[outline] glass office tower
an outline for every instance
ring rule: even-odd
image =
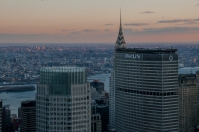
[[[86,72],[85,68],[71,67],[45,67],[41,68],[40,72],[41,80],[39,85],[38,83],[36,98],[36,126],[37,132],[61,132],[65,131],[70,132],[80,132],[78,131],[86,132],[90,132],[91,128],[91,104],[90,87],[86,77]]]

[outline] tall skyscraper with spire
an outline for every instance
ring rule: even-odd
[[[124,36],[122,30],[121,16],[121,9],[120,11],[120,24],[118,36],[117,41],[116,39],[115,49],[124,48],[126,48],[126,43],[124,39]]]
[[[178,60],[177,49],[163,49],[157,48],[153,49],[139,48],[128,48],[127,49],[122,30],[121,17],[120,18],[120,25],[118,37],[116,42],[114,55],[113,62],[113,68],[111,81],[110,94],[110,111],[111,117],[116,120],[113,123],[115,127],[117,132],[179,132],[178,117]]]
[[[111,129],[115,129],[115,77],[114,66],[111,72],[110,83],[109,90],[110,88],[109,100],[110,104],[109,105],[109,128]],[[121,9],[120,11],[120,22],[119,31],[115,46],[115,49],[126,48],[126,43],[124,39],[124,36],[122,30],[121,14]],[[114,63],[114,58],[116,57],[113,57],[113,65]]]

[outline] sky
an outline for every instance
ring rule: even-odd
[[[140,42],[144,43],[159,42],[199,42],[199,0],[0,0],[0,43],[115,43],[118,35],[120,18],[120,9],[121,7],[122,21],[122,25],[124,36],[126,43],[136,43]]]

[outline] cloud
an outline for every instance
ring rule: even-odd
[[[123,28],[124,34],[133,34],[141,32],[137,30],[136,29],[128,28]]]
[[[128,26],[142,26],[149,25],[149,23],[126,23],[123,25]]]
[[[195,7],[199,6],[199,4],[197,4],[193,7]]]
[[[73,31],[73,28],[72,30],[68,30],[62,29],[63,30],[59,30],[63,32],[69,31]]]
[[[71,32],[71,34],[80,34],[82,32],[80,31],[75,31]]]
[[[109,26],[114,24],[110,23],[106,23],[108,24],[103,24]]]
[[[169,33],[181,33],[191,31],[199,31],[199,27],[165,27],[161,28],[145,28],[141,30],[139,30],[128,28],[124,28],[123,31],[124,29],[124,34],[128,34],[132,35],[133,33],[133,35],[148,34],[146,35],[150,34],[154,34]]]
[[[99,32],[100,30],[87,29],[82,30],[85,32]]]
[[[165,27],[163,28],[147,28],[143,29],[143,31],[148,32],[177,32],[188,31],[199,30],[199,27]]]
[[[108,29],[103,30],[106,32],[110,32],[114,30]]]
[[[162,20],[157,22],[160,23],[181,23],[179,22],[183,23],[181,22],[185,23],[188,23],[195,22],[199,21],[199,19],[174,19],[172,20]]]
[[[153,14],[155,12],[151,11],[147,11],[143,12],[140,13],[144,14]]]

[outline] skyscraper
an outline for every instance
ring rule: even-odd
[[[102,123],[101,116],[98,112],[97,114],[97,105],[95,101],[96,100],[92,100],[92,109],[91,114],[92,112],[91,121],[92,121],[91,124],[91,132],[102,132]]]
[[[3,103],[1,99],[0,100],[0,132],[2,132],[2,109]]]
[[[94,80],[94,81],[90,83],[90,87],[91,87],[95,88],[98,93],[101,94],[102,94],[102,93],[104,90],[104,83],[103,83],[98,80]]]
[[[177,49],[163,49],[157,48],[153,49],[139,48],[127,48],[122,31],[121,18],[120,23],[119,34],[116,43],[115,48],[113,68],[114,72],[115,106],[115,111],[116,131],[121,132],[128,132],[132,131],[137,132],[153,132],[157,131],[166,132],[170,131],[174,132],[178,132],[179,128],[178,121],[178,62],[178,56],[176,53]]]
[[[192,132],[194,131],[196,126],[199,124],[198,119],[198,88],[196,84],[196,74],[182,74],[180,75],[179,76],[179,92],[178,90],[179,96],[179,131],[182,132]]]
[[[34,100],[30,100],[26,101],[22,101],[21,104],[21,122],[20,131],[23,132],[35,132],[36,130],[36,101]]]
[[[114,82],[115,84],[114,79],[115,81],[114,76],[114,69],[112,69],[110,78],[109,79],[109,83],[110,81],[109,86],[110,90],[109,97],[109,114],[110,112],[109,117],[109,128],[111,129],[115,129],[115,91]]]
[[[60,132],[66,131],[79,132],[79,131],[86,132],[91,132],[91,99],[89,83],[87,81],[85,68],[71,67],[45,67],[40,69],[40,74],[41,78],[40,83],[37,88],[36,101],[36,126],[37,132],[55,132],[53,131]]]

